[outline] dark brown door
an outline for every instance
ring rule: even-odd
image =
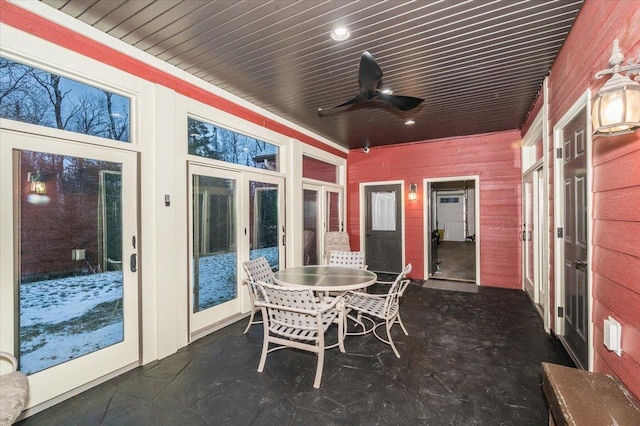
[[[582,110],[563,130],[563,177],[565,212],[564,231],[564,291],[565,297],[564,304],[564,341],[580,365],[584,368],[588,368],[588,337],[589,333],[588,310],[589,297],[588,292],[587,237],[587,213],[586,136],[586,110]]]
[[[401,184],[368,186],[365,190],[366,202],[366,220],[365,249],[366,261],[369,269],[378,272],[399,273],[402,269],[402,230],[401,203],[402,199]]]

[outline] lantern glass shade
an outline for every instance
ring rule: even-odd
[[[626,133],[632,131],[640,126],[640,84],[631,80],[630,78],[616,73],[603,87],[594,98],[592,117],[594,134],[617,134]]]
[[[409,200],[414,201],[417,199],[417,184],[412,183],[412,184],[409,185],[409,189],[408,198]]]

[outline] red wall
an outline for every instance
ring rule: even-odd
[[[633,134],[615,137],[596,137],[593,141],[593,255],[591,268],[593,272],[592,295],[594,370],[617,375],[635,395],[640,397],[640,130]],[[588,87],[594,94],[607,79],[595,80],[593,76],[598,70],[606,68],[614,38],[618,38],[625,58],[637,57],[640,46],[640,1],[587,0],[568,38],[551,70],[549,78],[549,118],[551,129]],[[603,343],[603,320],[611,315],[622,324],[622,357],[618,356],[606,349]],[[555,294],[552,264],[550,280],[551,295]],[[553,264],[553,237],[550,238],[551,260]],[[556,226],[552,212],[550,232]],[[553,179],[553,163],[549,175]],[[549,192],[553,195],[553,181]]]
[[[480,284],[488,286],[522,289],[521,279],[520,234],[521,186],[520,135],[518,130],[453,139],[428,141],[385,147],[373,147],[368,154],[356,149],[349,152],[348,161],[348,229],[353,247],[360,247],[360,225],[359,184],[363,182],[377,182],[395,180],[404,180],[407,191],[410,183],[418,183],[418,201],[410,201],[405,198],[405,241],[406,261],[413,264],[412,278],[424,278],[424,241],[423,178],[431,178],[478,175],[480,200]]]

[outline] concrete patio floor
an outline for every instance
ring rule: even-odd
[[[406,337],[396,325],[393,336],[402,358],[397,359],[390,348],[370,335],[347,337],[345,355],[333,348],[326,353],[321,389],[312,388],[316,357],[306,352],[283,350],[269,354],[264,373],[257,372],[262,340],[262,325],[253,326],[245,336],[246,319],[207,336],[166,358],[138,368],[22,421],[21,425],[292,425],[296,424],[343,425],[542,425],[548,422],[547,406],[541,386],[541,362],[573,365],[557,340],[544,332],[542,322],[525,293],[521,291],[482,287],[475,293],[430,289],[412,283],[405,294],[401,307],[402,317],[409,332]],[[331,330],[327,339],[335,339],[335,330]]]

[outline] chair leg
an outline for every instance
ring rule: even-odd
[[[319,344],[319,348],[317,365],[314,383],[313,387],[315,388],[319,388],[320,386],[322,375],[324,360],[324,344],[320,345]]]
[[[263,347],[261,357],[258,368],[257,372],[262,372],[264,368],[268,352],[269,342],[269,332],[268,328],[265,323],[264,332],[263,343]]]
[[[401,319],[400,314],[398,311],[397,319],[396,320],[400,325],[406,336],[407,335],[408,337],[408,333]]]
[[[346,316],[343,311],[341,311],[338,318],[338,336],[339,348],[341,353],[345,353],[344,341],[345,339],[345,332]]]
[[[244,331],[243,334],[246,334],[253,323],[254,317],[256,311],[255,308],[252,308],[252,311],[247,326]]]
[[[391,334],[391,329],[393,325],[395,320],[391,320],[391,321],[387,320],[386,323],[386,327],[388,342],[392,348],[397,358],[400,358],[400,355],[392,339]]]

